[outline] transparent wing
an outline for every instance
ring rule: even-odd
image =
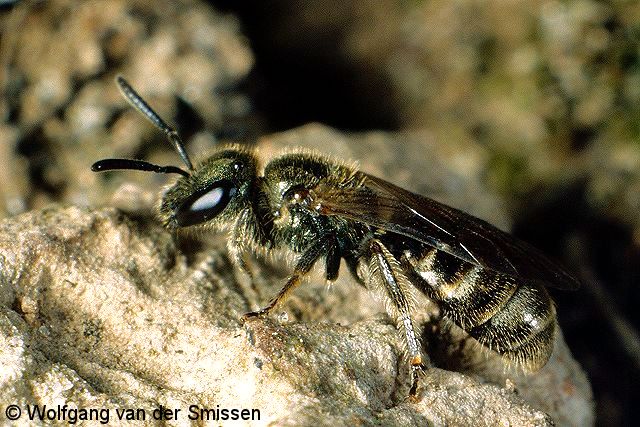
[[[548,258],[532,246],[515,238],[484,221],[433,200],[410,192],[374,176],[363,174],[363,184],[354,188],[338,189],[321,186],[315,189],[315,205],[322,214],[339,216],[361,222],[371,226],[406,236],[476,265],[524,280],[543,283],[548,286],[563,289],[576,289],[580,284],[563,267]]]

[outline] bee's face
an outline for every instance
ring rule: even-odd
[[[200,164],[187,176],[182,177],[167,191],[162,199],[160,207],[160,217],[165,226],[171,228],[178,228],[198,226],[217,228],[232,221],[248,201],[252,183],[256,175],[256,161],[254,156],[246,150],[232,148],[219,151]]]

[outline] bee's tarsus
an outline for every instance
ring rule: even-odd
[[[240,319],[243,324],[249,321],[265,317],[267,313],[260,310],[261,311],[253,312],[249,312],[244,314]]]
[[[420,400],[419,392],[419,385],[420,375],[423,374],[426,369],[425,365],[421,363],[421,364],[411,366],[411,387],[409,391],[409,397],[412,401],[417,402]]]

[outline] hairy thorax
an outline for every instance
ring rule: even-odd
[[[322,215],[317,209],[314,199],[314,189],[326,185],[342,187],[354,185],[355,170],[350,166],[326,162],[315,155],[307,153],[293,153],[284,155],[272,161],[265,170],[261,189],[269,203],[268,210],[272,220],[272,235],[276,246],[284,246],[296,252],[302,251],[315,241],[328,234],[334,235],[340,243],[343,250],[348,251],[354,249],[355,234],[363,235],[362,227],[341,218]]]

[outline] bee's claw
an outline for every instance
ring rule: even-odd
[[[416,365],[412,366],[412,384],[409,393],[409,397],[413,402],[417,402],[421,400],[419,396],[418,390],[419,380],[419,375],[424,372],[425,366],[421,363]]]
[[[253,312],[249,312],[244,314],[241,318],[241,322],[244,323],[248,321],[253,320],[260,318],[264,318],[267,314],[268,313],[264,310],[259,310],[261,311]]]
[[[415,378],[410,389],[409,396],[412,401],[419,401],[418,394],[418,382],[417,378]]]

